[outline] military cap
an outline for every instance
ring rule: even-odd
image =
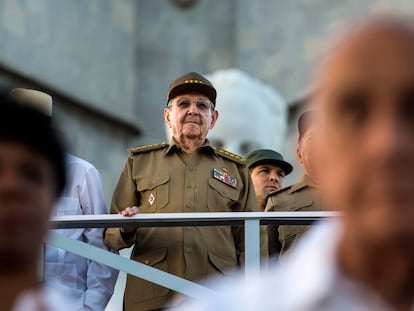
[[[211,102],[215,105],[216,98],[217,94],[216,90],[211,82],[201,75],[195,72],[189,72],[179,77],[172,82],[169,88],[167,102],[179,95],[192,92],[197,92],[203,94],[209,98]]]
[[[270,164],[274,164],[281,168],[285,173],[287,175],[292,172],[293,168],[291,164],[285,161],[281,154],[273,150],[267,149],[260,149],[249,152],[246,156],[246,164],[249,169],[259,165],[268,163]]]
[[[298,131],[299,135],[298,137],[298,141],[300,141],[305,132],[309,129],[309,128],[313,121],[314,123],[315,115],[315,111],[311,110],[306,110],[308,111],[305,111],[299,116],[298,121]]]

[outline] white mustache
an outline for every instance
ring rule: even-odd
[[[200,119],[198,118],[187,117],[186,119],[185,117],[184,123],[195,123],[200,124]]]

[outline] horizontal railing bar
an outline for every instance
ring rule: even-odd
[[[81,215],[55,216],[50,221],[50,228],[55,229],[78,228],[99,228],[122,227],[161,227],[184,226],[211,226],[244,225],[245,220],[259,219],[261,225],[266,225],[270,224],[279,225],[308,225],[320,219],[336,217],[340,216],[339,212],[316,211],[302,212],[291,211],[287,212],[215,212],[193,213],[143,213],[135,215],[131,217],[127,217],[116,214],[92,215]]]
[[[121,256],[92,245],[88,244],[85,242],[74,239],[52,231],[49,235],[47,242],[49,244],[56,247],[65,249],[65,250],[86,258],[99,262],[113,268],[144,279],[146,280],[196,298],[200,298],[204,295],[210,295],[213,291],[201,285],[176,276],[144,264]]]

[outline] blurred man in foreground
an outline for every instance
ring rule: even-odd
[[[104,310],[113,293],[118,271],[107,266],[62,249],[46,245],[44,255],[44,280],[51,286],[57,287],[69,297],[76,301],[76,310],[92,310],[97,311]],[[100,173],[93,164],[70,153],[65,153],[65,160],[67,173],[66,178],[66,185],[52,215],[83,215],[104,214],[108,213],[105,201]],[[13,88],[10,93],[10,97],[20,104],[31,106],[52,119],[53,104],[52,97],[48,94],[37,90],[21,88]],[[54,229],[59,233],[66,236],[89,244],[107,250],[103,242],[103,228],[74,228],[72,229]]]
[[[342,212],[343,216],[339,219],[322,222],[299,242],[283,263],[269,277],[240,285],[227,286],[212,297],[206,297],[203,303],[190,306],[181,310],[401,310],[414,310],[414,57],[414,28],[411,23],[391,17],[373,17],[349,30],[338,39],[319,63],[313,77],[316,89],[309,103],[318,109],[321,120],[325,170],[321,180],[321,186],[329,206]],[[269,296],[269,288],[275,294]]]
[[[39,272],[41,253],[48,228],[48,221],[54,206],[65,186],[65,167],[63,150],[50,123],[50,118],[35,109],[20,105],[7,98],[7,93],[0,94],[0,271],[0,285],[2,293],[0,300],[0,310],[10,311],[43,310],[74,310],[70,303],[62,296],[53,289],[46,286],[41,282],[41,277]]]

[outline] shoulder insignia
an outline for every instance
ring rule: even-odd
[[[215,150],[217,154],[218,154],[223,157],[231,160],[240,164],[245,164],[245,158],[220,148],[216,148]]]
[[[147,152],[164,148],[164,147],[168,146],[168,144],[164,142],[163,143],[146,145],[145,146],[141,146],[128,149],[128,151],[132,154],[134,154],[143,152]]]

